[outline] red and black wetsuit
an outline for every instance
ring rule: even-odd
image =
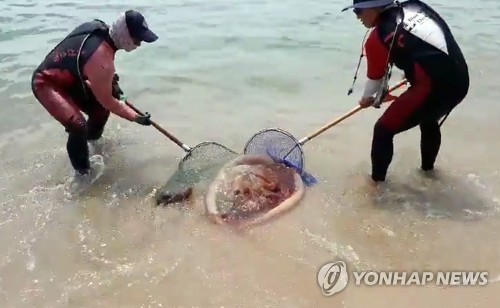
[[[396,32],[396,20],[401,14],[401,8],[395,7],[389,8],[380,15],[378,22],[365,43],[365,47],[368,65],[367,78],[374,80],[382,79],[386,71],[387,60],[392,39],[396,35],[390,54],[390,62],[403,71],[411,86],[393,102],[375,124],[371,155],[372,159],[372,178],[376,181],[384,181],[393,153],[393,139],[394,135],[419,125],[421,130],[421,169],[426,170],[432,170],[441,144],[441,135],[438,121],[460,103],[468,93],[469,87],[469,78],[468,67],[460,49],[445,21],[429,6],[417,0],[411,0],[401,4],[406,16],[415,16],[415,12],[419,11],[419,15],[415,20],[407,19],[405,27],[401,24]],[[422,38],[409,32],[422,21],[422,14],[434,21],[437,26],[433,30],[434,40],[430,42],[430,35],[421,35]],[[436,43],[436,33],[440,31],[442,39]]]
[[[52,50],[34,72],[32,78],[32,90],[35,96],[45,109],[58,121],[63,125],[68,133],[67,150],[73,169],[83,172],[89,169],[89,153],[87,140],[95,140],[101,137],[105,125],[111,112],[129,120],[133,121],[137,114],[127,106],[112,96],[112,81],[114,74],[114,56],[117,49],[109,35],[108,27],[103,21],[93,20],[77,27]],[[86,121],[81,111],[88,115],[88,121]]]

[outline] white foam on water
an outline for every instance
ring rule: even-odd
[[[330,241],[327,239],[316,234],[310,232],[306,228],[304,232],[309,236],[309,237],[312,242],[327,250],[328,252],[332,253],[336,256],[340,257],[342,259],[347,260],[351,262],[357,266],[365,266],[359,256],[357,255],[352,246],[348,245],[342,245],[336,242]]]

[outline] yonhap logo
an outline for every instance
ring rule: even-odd
[[[454,286],[458,285],[465,286],[482,286],[491,282],[488,278],[489,274],[487,271],[455,271],[451,272],[441,271],[434,272],[428,271],[401,272],[383,271],[365,270],[363,271],[352,271],[353,279],[352,285],[357,286],[363,285],[370,286],[380,285],[389,286],[410,286],[414,285],[419,286],[433,285],[438,286]],[[342,291],[346,288],[349,281],[349,275],[346,263],[342,261],[336,261],[334,262],[329,262],[321,266],[317,274],[317,282],[324,296],[331,296]]]
[[[347,270],[346,263],[342,261],[338,261],[336,262],[329,262],[323,265],[319,270],[317,276],[317,280],[322,292],[326,296],[331,296],[343,290],[347,286],[349,277]]]

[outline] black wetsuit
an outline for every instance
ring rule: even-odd
[[[439,43],[446,46],[446,52],[421,38],[412,34],[401,25],[396,29],[396,18],[401,15],[401,7],[391,7],[380,15],[378,23],[365,44],[368,63],[368,79],[381,79],[385,73],[387,57],[390,49],[390,62],[403,71],[411,86],[393,102],[375,124],[371,150],[372,164],[372,178],[376,181],[384,181],[393,155],[393,137],[397,134],[419,125],[421,130],[421,167],[424,171],[433,169],[436,158],[440,148],[441,138],[439,120],[459,104],[467,95],[469,88],[469,79],[468,66],[460,49],[445,21],[432,8],[418,0],[411,0],[400,4],[407,17],[417,10],[436,22],[444,37]],[[406,21],[409,28],[416,27],[424,19]]]

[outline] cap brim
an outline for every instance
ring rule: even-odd
[[[158,37],[155,33],[148,29],[141,35],[141,40],[145,42],[150,43],[155,42],[158,38]]]
[[[355,7],[355,5],[351,5],[351,6],[346,7],[341,10],[341,12],[342,12],[346,11]]]
[[[349,9],[359,8],[360,9],[367,9],[371,8],[384,7],[390,5],[394,3],[394,0],[371,0],[373,1],[360,2],[344,8],[341,12],[343,12]]]

